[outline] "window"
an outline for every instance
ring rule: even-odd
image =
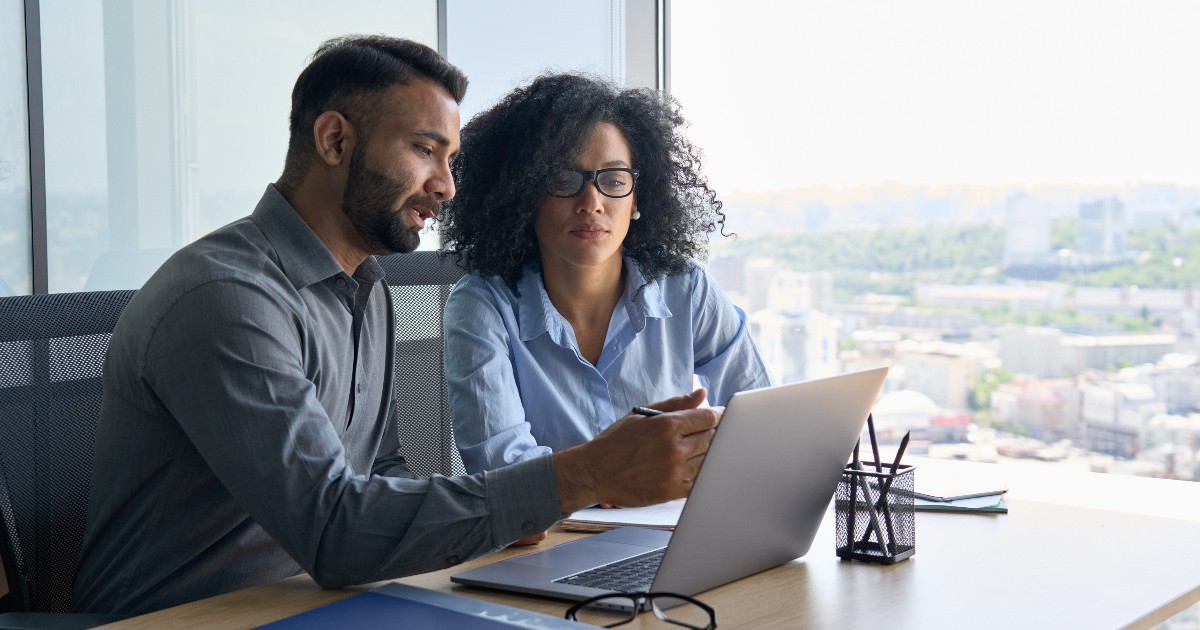
[[[209,231],[250,213],[267,183],[279,177],[286,149],[290,89],[318,43],[341,34],[382,32],[441,47],[473,79],[463,110],[464,121],[514,86],[547,69],[574,69],[651,84],[656,82],[654,6],[643,1],[628,11],[622,0],[483,2],[476,0],[414,0],[399,4],[382,0],[355,0],[338,5],[337,12],[320,3],[289,4],[285,10],[266,0],[159,1],[110,3],[99,0],[45,0],[29,3],[40,12],[40,53],[45,156],[46,287],[52,292],[138,287],[169,254]],[[0,260],[0,293],[33,292],[29,179],[22,1],[0,0],[4,54],[0,67],[0,143],[0,244],[17,255]],[[436,238],[425,238],[423,248],[436,247]]]
[[[627,61],[625,53],[626,27],[626,4],[618,0],[575,0],[571,2],[547,2],[543,0],[510,0],[499,3],[486,0],[458,0],[447,3],[447,57],[470,77],[470,87],[463,104],[462,116],[464,124],[475,114],[492,105],[505,93],[546,71],[582,71],[608,77],[620,84],[626,83]],[[629,64],[639,63],[638,59],[628,59]]]
[[[1200,9],[1189,3],[1035,1],[977,4],[937,0],[897,3],[766,2],[732,10],[728,3],[702,0],[671,3],[671,88],[693,122],[692,139],[706,151],[706,171],[724,201],[734,239],[715,239],[710,270],[748,311],[763,353],[782,380],[797,380],[881,364],[892,365],[888,389],[877,410],[882,426],[919,425],[929,455],[984,459],[1066,462],[1087,469],[1189,479],[1200,479],[1200,361],[1197,356],[1200,248],[1200,86],[1190,79],[1200,46],[1194,35]]]
[[[397,4],[380,0],[361,0],[339,4],[337,12],[320,3],[292,3],[285,8],[265,0],[241,1],[103,3],[98,0],[42,0],[41,7],[46,156],[49,291],[53,292],[138,287],[167,255],[200,236],[251,211],[267,183],[279,177],[286,151],[291,85],[320,41],[347,33],[385,32],[437,46],[437,9],[435,0]]]
[[[24,24],[25,20],[23,3],[19,0],[0,0],[0,251],[5,252],[0,258],[0,296],[32,293],[32,275],[29,152],[29,127]]]

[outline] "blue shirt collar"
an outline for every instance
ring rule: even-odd
[[[526,264],[521,277],[517,282],[519,327],[522,341],[529,341],[545,333],[549,333],[554,340],[563,345],[564,330],[562,324],[562,318],[553,306],[544,287],[539,265],[536,261]]]
[[[627,314],[636,331],[640,332],[645,329],[647,318],[664,319],[673,316],[664,298],[660,280],[649,281],[645,278],[638,265],[633,259],[626,257],[624,267],[626,275],[624,293],[621,303],[625,306]]]
[[[517,281],[519,326],[521,341],[529,341],[545,333],[549,334],[554,341],[562,346],[574,345],[573,333],[569,335],[565,320],[552,304],[545,289],[539,264],[533,261],[526,264],[521,278]],[[616,307],[625,309],[628,317],[637,332],[644,331],[648,318],[669,318],[672,313],[665,301],[660,281],[647,281],[634,259],[624,257],[624,268],[626,276],[624,294]]]

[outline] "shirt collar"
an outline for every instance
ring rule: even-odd
[[[630,258],[626,257],[624,267],[626,275],[624,292],[621,302],[626,309],[627,314],[636,331],[641,332],[645,328],[647,320],[651,318],[663,319],[673,316],[664,298],[661,283],[661,277],[653,281],[647,281],[636,262]]]
[[[358,281],[372,284],[386,277],[386,273],[382,266],[377,260],[376,256],[372,256],[367,257],[355,272],[353,278]]]
[[[275,250],[284,273],[297,290],[344,272],[342,267],[327,248],[273,184],[269,184],[257,206],[251,215]],[[369,257],[368,273],[382,273],[373,259]]]
[[[564,320],[552,304],[545,289],[538,263],[534,261],[526,264],[521,277],[517,283],[519,324],[521,341],[529,341],[547,332],[560,345],[568,345]],[[624,292],[617,308],[624,307],[636,331],[640,332],[644,329],[649,318],[665,318],[673,316],[662,294],[661,279],[648,282],[633,259],[625,256],[624,267],[626,275]]]
[[[529,341],[545,333],[549,333],[553,339],[561,345],[565,345],[564,330],[561,322],[562,318],[553,306],[544,287],[539,266],[536,261],[527,263],[517,284],[518,298],[518,308],[520,335],[523,342]]]

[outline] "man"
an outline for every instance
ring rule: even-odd
[[[205,236],[168,260],[130,303],[112,336],[104,372],[105,394],[98,434],[88,520],[74,592],[76,610],[138,614],[308,571],[321,586],[336,587],[444,568],[546,529],[564,514],[597,502],[642,505],[685,496],[718,421],[716,412],[696,408],[703,391],[664,402],[665,416],[625,418],[590,443],[507,468],[472,476],[417,479],[404,466],[388,406],[392,387],[389,299],[374,254],[411,251],[418,243],[418,231],[456,191],[448,167],[459,146],[459,105],[467,83],[461,73],[429,48],[408,41],[378,36],[334,39],[321,46],[294,86],[289,147],[283,175],[265,193],[252,215]]]

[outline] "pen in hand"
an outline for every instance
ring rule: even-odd
[[[631,413],[638,415],[650,417],[662,414],[665,412],[647,407],[636,406],[631,409]],[[617,508],[622,507],[617,505],[602,503],[598,505],[602,508]]]

